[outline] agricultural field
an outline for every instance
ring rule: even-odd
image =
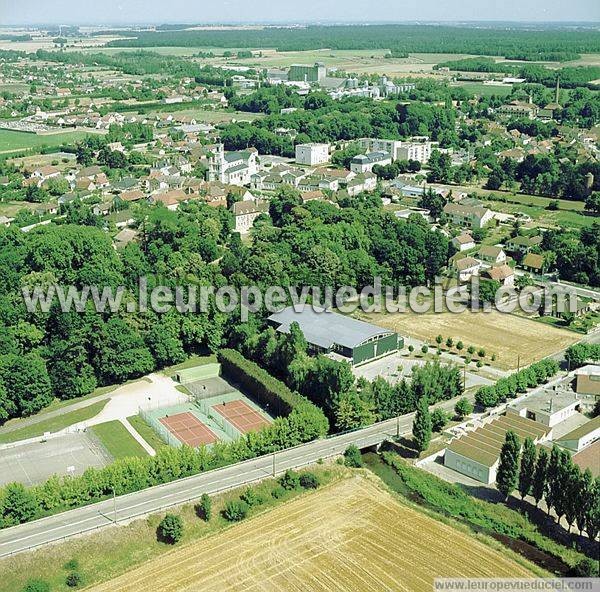
[[[181,592],[196,590],[300,590],[304,591],[403,590],[414,592],[430,592],[435,577],[530,577],[534,573],[506,553],[500,553],[474,538],[398,502],[375,481],[361,476],[352,476],[310,495],[306,495],[276,509],[204,540],[192,543],[149,562],[118,578],[90,589],[94,592],[126,592],[148,588]]]
[[[57,147],[66,144],[72,144],[86,137],[91,132],[74,131],[70,131],[46,135],[40,135],[4,129],[0,129],[0,154],[20,151],[43,146],[52,147]]]
[[[361,319],[370,321],[380,326],[394,330],[401,334],[434,344],[436,336],[443,335],[444,341],[451,336],[455,342],[462,340],[466,349],[470,344],[478,348],[484,348],[489,358],[492,354],[496,354],[497,358],[493,365],[506,370],[516,369],[520,358],[521,366],[526,365],[559,351],[578,341],[577,335],[572,332],[547,325],[515,315],[509,315],[495,311],[487,313],[466,311],[460,314],[454,314],[449,312],[425,314],[407,313],[360,315]]]

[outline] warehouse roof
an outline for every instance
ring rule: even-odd
[[[576,428],[570,432],[559,438],[559,441],[572,440],[578,440],[587,435],[599,429],[600,429],[600,416],[596,416],[596,417],[582,425]]]
[[[365,342],[377,337],[381,337],[393,334],[393,332],[364,321],[360,321],[332,311],[308,305],[295,307],[291,306],[270,316],[269,320],[279,325],[278,331],[288,333],[292,323],[297,322],[307,341],[312,344],[328,349],[335,344],[349,348],[354,348]]]
[[[512,430],[522,441],[527,437],[533,438],[534,442],[540,439],[549,432],[550,428],[531,420],[514,415],[501,416],[486,424],[452,441],[446,449],[489,467],[494,466],[499,459],[500,453],[507,431]]]

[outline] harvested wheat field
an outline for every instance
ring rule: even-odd
[[[521,366],[530,364],[542,358],[560,351],[581,339],[575,333],[512,314],[505,314],[495,311],[487,313],[466,311],[457,315],[449,312],[431,314],[419,314],[409,313],[360,315],[359,318],[396,331],[403,335],[416,338],[435,346],[435,337],[441,334],[445,342],[449,336],[456,342],[462,340],[466,348],[470,345],[485,349],[488,357],[495,353],[499,359],[491,364],[502,369],[516,369],[520,355]]]
[[[398,502],[370,478],[356,475],[228,529],[223,532],[173,551],[109,582],[92,588],[93,592],[137,592],[141,590],[158,590],[162,592],[255,591],[384,591],[431,592],[434,575],[450,577],[528,577],[533,575],[520,564],[465,534]]]

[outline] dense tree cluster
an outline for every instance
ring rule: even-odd
[[[542,245],[542,249],[553,254],[555,260],[554,264],[561,278],[586,285],[600,286],[600,223],[596,222],[594,224],[579,231],[549,231],[544,234]]]
[[[575,523],[581,534],[584,530],[593,541],[600,533],[600,478],[594,479],[588,468],[583,473],[573,461],[569,452],[554,445],[549,455],[545,448],[540,448],[539,455],[532,440],[528,437],[523,444],[515,433],[509,430],[506,435],[501,451],[497,477],[497,489],[507,497],[517,488],[522,498],[532,494],[537,506],[544,499],[549,514],[554,509],[559,523],[564,516],[570,529]]]
[[[479,388],[475,395],[476,402],[483,407],[493,407],[509,399],[515,398],[519,394],[525,393],[528,388],[533,388],[547,381],[558,372],[559,367],[557,362],[549,357],[533,364],[526,368],[507,377],[501,378],[492,386],[484,386]]]
[[[451,70],[479,72],[502,73],[525,79],[529,82],[542,84],[551,87],[555,86],[559,77],[561,85],[565,88],[585,87],[600,77],[600,66],[574,66],[555,69],[536,64],[497,63],[493,58],[479,57],[476,58],[467,58],[443,62],[433,67],[437,69],[445,67]]]
[[[372,26],[340,25],[336,26],[313,26],[294,28],[267,27],[263,29],[231,30],[186,30],[153,32],[135,31],[118,31],[120,38],[107,44],[113,47],[187,46],[191,47],[276,48],[281,51],[298,51],[328,48],[333,49],[390,49],[395,53],[402,56],[408,52],[427,53],[451,53],[507,56],[513,59],[543,60],[574,59],[578,53],[591,53],[600,51],[600,45],[597,34],[592,30],[543,29],[489,28],[410,25],[382,25]]]

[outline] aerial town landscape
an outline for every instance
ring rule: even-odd
[[[107,591],[326,591],[535,590],[522,582],[553,581],[556,589],[600,590],[600,10],[596,3],[525,0],[513,11],[495,4],[485,22],[470,0],[454,0],[455,18],[432,2],[401,9],[388,1],[380,14],[353,0],[298,6],[215,2],[205,13],[185,2],[140,2],[0,1],[0,592]]]

